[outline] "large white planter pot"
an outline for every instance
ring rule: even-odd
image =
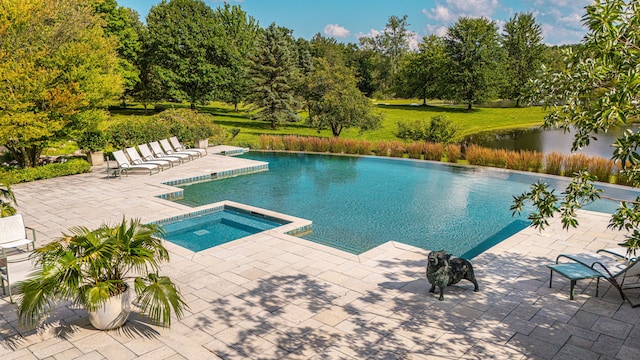
[[[195,140],[194,142],[194,146],[195,148],[206,149],[208,148],[208,139],[202,139],[198,140]]]
[[[89,162],[92,166],[99,166],[104,164],[104,155],[103,151],[98,151],[96,152],[89,152],[87,157]]]
[[[130,292],[128,288],[124,293],[113,297],[108,300],[107,301],[102,308],[95,311],[89,311],[89,319],[91,324],[98,330],[108,330],[117,328],[123,325],[128,318],[131,310]]]

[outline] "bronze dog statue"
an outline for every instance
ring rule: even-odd
[[[441,302],[444,298],[444,287],[457,283],[463,279],[468,280],[474,284],[474,290],[476,293],[479,289],[471,263],[467,260],[460,258],[455,258],[451,259],[451,255],[443,250],[439,251],[433,251],[428,254],[428,262],[426,270],[426,276],[431,286],[429,293],[434,293],[437,285],[440,292],[439,299]]]

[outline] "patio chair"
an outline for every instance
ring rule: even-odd
[[[149,145],[154,154],[155,157],[160,158],[170,157],[179,159],[183,162],[192,160],[192,156],[188,155],[189,154],[175,153],[169,154],[165,152],[157,141],[153,141],[155,142],[150,142]]]
[[[165,154],[169,155],[178,154],[182,154],[187,155],[191,157],[191,159],[194,159],[202,156],[202,153],[201,153],[197,151],[175,151],[168,141],[167,139],[160,139],[160,144],[164,150]]]
[[[28,251],[30,244],[34,250],[35,248],[36,234],[34,229],[24,225],[24,221],[21,214],[16,214],[16,215],[0,218],[0,248],[2,251],[2,258],[6,258],[6,254],[5,249],[16,248],[25,245]],[[27,229],[31,231],[32,237],[30,240],[27,236]]]
[[[172,167],[178,165],[182,163],[182,159],[175,157],[167,157],[169,156],[158,157],[154,156],[151,150],[147,144],[140,144],[139,143],[138,148],[144,160],[157,160],[168,161],[172,163]]]
[[[638,258],[633,256],[629,256],[624,248],[611,248],[607,249],[601,249],[593,253],[565,254],[560,254],[556,259],[556,264],[560,263],[561,258],[576,262],[597,272],[618,290],[623,300],[627,300],[632,307],[640,306],[640,302],[635,302],[629,297],[625,291],[634,288],[640,288],[638,281],[640,274],[640,263]],[[634,278],[637,280],[633,284],[628,282]]]
[[[135,165],[140,164],[154,164],[160,166],[163,171],[165,166],[172,167],[173,163],[169,160],[164,160],[160,159],[156,160],[146,160],[141,157],[135,147],[130,147],[125,149],[128,156],[131,161],[131,163]]]
[[[5,282],[9,287],[10,302],[13,302],[11,288],[11,284],[24,279],[27,273],[22,270],[26,269],[25,264],[21,264],[25,257],[19,255],[29,254],[29,244],[35,250],[36,233],[35,229],[25,226],[23,218],[21,214],[17,214],[9,217],[0,218],[0,247],[2,254],[0,266],[0,281],[2,282],[3,292],[6,296]],[[26,247],[27,252],[19,251],[22,246]],[[27,229],[31,231],[31,239],[27,235]]]
[[[10,302],[13,303],[13,295],[12,286],[15,286],[19,282],[23,281],[30,277],[37,269],[30,257],[31,252],[22,252],[6,257],[2,258],[2,265],[0,268],[0,280],[2,283],[3,295],[7,295],[7,288],[9,294]]]
[[[185,148],[179,141],[176,136],[174,136],[169,138],[169,141],[172,147],[177,151],[198,151],[203,156],[208,154],[206,149],[196,148],[188,149],[190,148]]]
[[[129,170],[142,169],[148,170],[150,175],[152,175],[154,170],[156,170],[156,173],[160,171],[160,166],[155,164],[131,164],[122,150],[119,150],[112,153],[118,165],[120,170],[124,170],[127,175]]]

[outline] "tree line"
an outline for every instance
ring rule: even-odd
[[[282,122],[299,120],[298,111],[308,111],[307,124],[318,129],[330,129],[336,138],[346,128],[355,127],[365,130],[379,126],[381,119],[369,99],[394,97],[449,100],[467,105],[468,110],[480,103],[500,98],[516,100],[520,106],[528,79],[534,78],[542,63],[552,69],[562,65],[560,48],[544,46],[540,28],[532,14],[521,13],[508,20],[501,35],[496,23],[485,18],[460,18],[441,36],[431,35],[423,38],[417,49],[410,49],[407,17],[390,16],[384,31],[373,37],[363,37],[358,44],[345,44],[319,34],[310,39],[294,38],[293,31],[273,23],[263,28],[238,5],[225,4],[213,10],[203,0],[167,0],[152,7],[144,24],[134,10],[120,6],[115,0],[7,0],[0,4],[0,75],[4,81],[0,87],[0,140],[22,167],[35,165],[43,148],[54,140],[77,137],[80,132],[94,129],[109,115],[101,110],[116,97],[125,106],[131,99],[146,106],[162,101],[188,101],[192,108],[213,100],[234,104],[236,110],[240,104],[252,104],[256,119],[269,122],[274,129]]]

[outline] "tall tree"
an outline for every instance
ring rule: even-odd
[[[426,105],[426,99],[442,98],[444,92],[443,87],[444,80],[443,75],[447,57],[443,39],[435,35],[424,36],[422,43],[419,44],[418,52],[410,52],[404,55],[401,59],[400,65],[397,76],[395,93],[397,97],[412,98],[416,97],[423,100],[423,105]]]
[[[586,146],[599,132],[605,132],[612,126],[627,124],[640,119],[640,66],[640,14],[637,1],[610,0],[606,2],[597,2],[586,8],[587,12],[583,19],[589,30],[583,41],[582,53],[578,56],[569,50],[565,53],[565,67],[561,72],[547,73],[541,80],[535,80],[533,88],[540,89],[535,100],[543,99],[552,111],[545,117],[545,126],[559,126],[565,129],[571,129],[574,134],[573,150]],[[543,229],[548,223],[547,218],[559,213],[564,228],[577,227],[576,210],[591,202],[596,201],[602,196],[602,191],[595,188],[593,182],[598,179],[587,172],[582,171],[574,175],[572,181],[559,197],[546,183],[539,182],[531,186],[531,190],[517,197],[512,208],[515,212],[520,212],[526,202],[532,202],[536,210],[529,215],[533,226]],[[626,240],[623,244],[633,255],[640,247],[640,196],[633,199],[621,199],[620,205],[611,218],[609,227],[625,232]],[[635,186],[640,186],[640,157],[637,152],[640,142],[640,133],[629,130],[615,142],[612,159],[619,161],[621,176],[625,176]]]
[[[298,76],[297,57],[295,43],[290,30],[273,23],[260,34],[256,46],[255,53],[252,57],[251,77],[253,90],[248,99],[260,110],[256,115],[257,119],[270,122],[272,129],[277,128],[278,124],[288,121],[296,121],[298,117],[295,110],[296,103],[294,97],[296,78]]]
[[[82,112],[88,109],[106,105],[106,101],[122,93],[122,79],[116,70],[118,62],[115,42],[104,36],[101,19],[93,14],[93,7],[85,0],[24,0],[0,2],[0,80],[0,142],[9,150],[20,166],[29,167],[37,165],[42,149],[55,140],[67,137],[75,129],[84,126]]]
[[[542,42],[543,39],[540,25],[536,23],[535,18],[532,13],[518,13],[505,24],[502,39],[502,43],[503,47],[506,51],[506,72],[507,70],[505,94],[508,98],[516,100],[516,106],[519,106],[524,92],[526,83],[531,79],[535,78],[536,74],[540,69],[542,63],[545,50],[545,46]]]
[[[393,81],[398,69],[400,57],[404,54],[409,51],[410,32],[408,30],[407,14],[402,17],[394,16],[390,16],[384,30],[380,33],[370,37],[365,36],[360,38],[361,49],[372,50],[379,55],[376,59],[377,76],[380,82],[380,87],[383,92],[388,92],[393,86],[392,81]]]
[[[503,59],[503,51],[500,46],[496,23],[485,18],[477,18],[461,17],[455,24],[448,28],[445,40],[447,53],[449,58],[449,89],[448,94],[451,99],[467,103],[467,109],[471,110],[473,105],[491,100],[496,96],[501,80],[501,75],[499,67]]]
[[[218,98],[226,102],[234,105],[235,112],[238,110],[238,104],[245,101],[248,95],[250,88],[250,83],[248,74],[250,64],[249,55],[253,49],[255,42],[259,32],[259,27],[257,22],[253,17],[249,16],[237,5],[232,6],[228,2],[222,7],[215,9],[215,19],[222,29],[221,35],[222,39],[221,43],[224,47],[223,51],[226,53],[226,61],[223,65],[227,71],[223,72],[226,76],[222,83]]]
[[[148,36],[146,40],[153,71],[160,79],[166,92],[165,96],[170,98],[185,99],[189,101],[192,109],[199,103],[212,99],[225,78],[223,64],[227,63],[221,42],[221,30],[216,21],[213,10],[201,0],[163,0],[161,3],[152,7],[147,18]]]
[[[330,128],[334,137],[338,137],[345,128],[358,127],[361,132],[379,127],[382,119],[380,114],[376,113],[370,101],[357,89],[357,81],[352,70],[344,65],[337,63],[332,63],[322,58],[317,58],[312,72],[309,79],[315,98],[310,103],[310,112],[307,123],[318,130]]]
[[[124,91],[121,98],[123,106],[126,106],[126,97],[131,96],[137,83],[141,80],[139,78],[140,70],[135,66],[138,57],[142,50],[142,45],[139,35],[143,24],[140,22],[138,13],[131,9],[125,7],[119,6],[115,0],[98,0],[95,4],[95,10],[97,14],[104,18],[105,22],[104,29],[105,36],[113,37],[116,41],[117,45],[116,49],[119,57],[118,70],[122,77],[124,82]]]

